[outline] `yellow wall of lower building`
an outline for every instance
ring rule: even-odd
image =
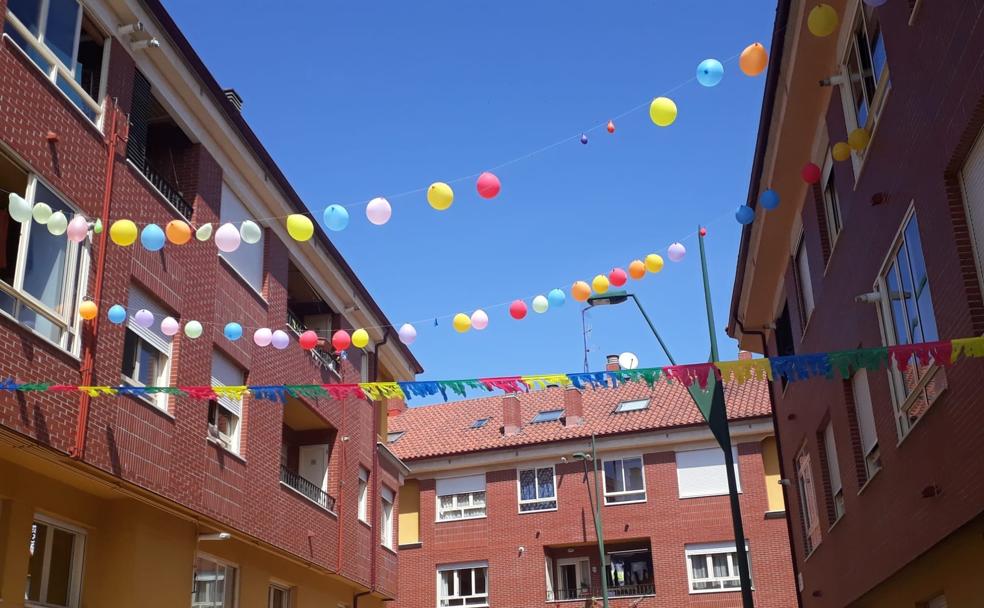
[[[420,500],[419,485],[417,480],[408,479],[400,489],[399,496],[399,519],[398,524],[400,545],[414,544],[419,542],[419,522]]]
[[[775,437],[770,436],[762,440],[762,451],[768,507],[769,511],[785,511],[783,493],[780,483],[781,477],[778,452]]]

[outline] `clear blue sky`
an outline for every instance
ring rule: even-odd
[[[590,130],[588,146],[573,140],[499,170],[503,193],[491,202],[478,198],[472,180],[455,184],[455,204],[444,213],[430,209],[423,193],[391,198],[394,218],[383,228],[365,220],[364,203],[374,196],[390,195],[479,172],[579,133],[692,79],[701,59],[734,57],[751,41],[770,42],[775,8],[774,1],[714,2],[539,0],[534,2],[455,0],[411,2],[285,2],[274,12],[261,0],[166,0],[167,7],[223,87],[235,87],[245,100],[244,115],[317,216],[328,203],[353,204],[349,229],[330,235],[395,325],[422,319],[413,351],[426,369],[422,379],[581,371],[583,358],[580,306],[569,298],[564,308],[516,322],[499,304],[572,284],[656,251],[695,232],[698,223],[709,224],[708,255],[722,359],[735,358],[737,345],[724,334],[740,233],[732,214],[746,196],[765,75],[746,78],[732,59],[721,84],[708,90],[693,80],[671,93],[680,110],[671,128],[656,128],[644,107],[616,121],[616,134]],[[647,308],[679,363],[705,361],[709,350],[696,238],[690,237],[687,259],[630,286]],[[645,367],[667,364],[639,312],[628,304],[589,312],[591,369],[602,369],[605,354],[633,351]],[[447,316],[434,328],[433,318],[486,306],[492,321],[487,330],[458,335]]]

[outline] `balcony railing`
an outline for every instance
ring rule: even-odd
[[[309,351],[316,365],[322,369],[338,374],[338,357],[320,346],[317,346]],[[286,323],[287,327],[294,333],[299,336],[308,329],[296,314],[288,309]]]
[[[602,597],[602,591],[600,586],[594,587],[583,586],[579,589],[575,588],[568,589],[562,588],[556,588],[552,591],[547,591],[546,602],[575,601],[579,600],[596,599]],[[655,595],[655,584],[640,584],[608,587],[608,598],[630,597]]]
[[[150,166],[149,161],[145,160],[141,165],[134,164],[154,187],[183,216],[189,221],[193,213],[193,207],[185,200],[180,192],[165,178],[159,174]]]
[[[316,485],[285,466],[281,464],[281,482],[317,504],[326,510],[334,512],[335,508],[335,499]]]

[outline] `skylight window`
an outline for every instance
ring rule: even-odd
[[[613,412],[626,412],[644,410],[648,408],[649,404],[649,399],[644,399],[642,400],[624,401],[619,403]]]
[[[387,443],[392,444],[399,440],[405,433],[405,431],[398,431],[394,432],[389,432],[387,436]]]
[[[475,420],[471,426],[472,429],[478,429],[483,427],[490,419],[486,417],[487,418],[482,418]]]
[[[564,410],[560,409],[558,410],[550,410],[538,412],[531,422],[532,423],[539,423],[559,420],[564,415]]]

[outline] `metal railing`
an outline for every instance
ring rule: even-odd
[[[335,498],[329,495],[316,485],[285,466],[281,464],[281,470],[280,479],[282,483],[288,486],[325,509],[334,512],[335,508]]]
[[[601,586],[589,587],[585,585],[578,588],[557,588],[547,592],[546,601],[551,602],[572,601],[602,598]],[[608,598],[630,597],[655,595],[655,584],[649,583],[618,586],[609,586],[608,593]]]
[[[133,163],[134,165],[158,191],[182,216],[189,220],[191,219],[193,212],[193,207],[185,200],[180,192],[169,181],[154,170],[150,165],[149,161],[145,160],[140,164]],[[134,159],[130,159],[132,163]]]
[[[309,351],[312,358],[317,366],[325,370],[338,374],[338,357],[326,349],[319,346],[317,346]],[[299,336],[308,329],[298,316],[288,308],[287,312],[286,325],[295,335]]]

